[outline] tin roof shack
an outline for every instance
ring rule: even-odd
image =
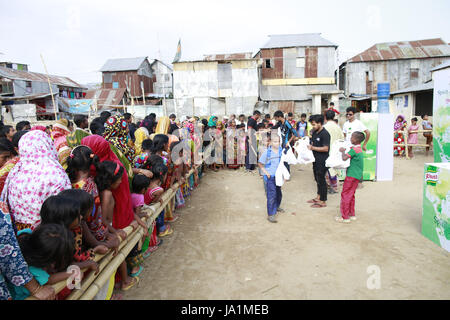
[[[251,114],[258,100],[259,92],[258,60],[247,56],[243,58],[237,58],[235,53],[230,55],[224,55],[206,56],[205,60],[195,61],[185,61],[174,63],[173,80],[175,111],[178,115],[191,115],[204,116],[213,114],[217,116],[231,114]]]
[[[402,93],[400,91],[408,88],[412,88],[416,87],[420,89],[425,83],[431,80],[431,69],[436,66],[450,59],[450,46],[440,38],[434,39],[385,43],[376,44],[370,48],[341,64],[339,71],[340,82],[339,80],[340,89],[344,90],[346,97],[357,96],[365,96],[361,103],[371,103],[372,100],[376,100],[377,88],[377,84],[383,82],[389,82],[391,92]],[[424,99],[431,109],[432,102],[429,97]],[[417,111],[411,110],[412,114],[417,114]],[[356,107],[360,107],[360,103],[357,103]]]
[[[100,110],[103,111],[110,111],[116,109],[121,109],[123,105],[129,105],[130,101],[129,93],[128,93],[126,88],[120,88],[118,89],[92,89],[87,91],[86,95],[86,99],[91,99],[95,101],[95,106],[98,112]]]
[[[337,45],[323,38],[320,33],[270,35],[270,40],[257,52],[256,57],[262,60],[260,98],[269,103],[269,111],[281,110],[285,112],[306,113],[320,113],[332,100],[338,108],[340,93],[337,89],[335,78]]]
[[[157,96],[169,98],[173,96],[173,67],[157,59],[154,59],[150,64],[152,69],[153,89],[153,93]]]
[[[47,75],[39,73],[0,67],[0,86],[1,84],[0,100],[3,105],[22,104],[36,104],[36,113],[38,120],[44,119],[51,120],[55,118],[55,112],[48,82]],[[56,112],[59,112],[59,97],[66,97],[74,99],[82,99],[85,95],[86,88],[67,77],[49,75],[49,77],[56,106]]]
[[[143,95],[153,94],[153,76],[152,69],[147,57],[138,57],[136,58],[131,58],[109,59],[100,70],[102,73],[102,89],[127,89],[135,104],[144,104],[144,100]]]

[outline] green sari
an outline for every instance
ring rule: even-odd
[[[111,143],[110,142],[110,147],[113,152],[117,157],[123,165],[127,172],[128,178],[130,184],[130,188],[132,185],[133,173],[133,169],[131,164],[128,159],[116,146]]]
[[[70,148],[74,148],[76,146],[81,145],[81,140],[85,137],[90,135],[90,133],[82,129],[78,128],[76,128],[75,131],[70,134],[66,136],[67,143]]]

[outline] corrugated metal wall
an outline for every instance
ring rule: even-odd
[[[430,58],[426,59],[408,59],[389,61],[366,62],[352,63],[347,63],[345,74],[346,81],[345,92],[346,95],[353,94],[367,94],[366,83],[366,72],[373,74],[372,87],[372,91],[375,95],[378,82],[390,82],[392,91],[403,89],[414,85],[424,83],[431,79],[431,74],[430,70],[434,67],[449,60],[450,58]],[[415,69],[417,69],[417,76],[414,76]]]

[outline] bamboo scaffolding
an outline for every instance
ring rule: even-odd
[[[98,292],[116,271],[119,266],[125,259],[134,246],[141,240],[145,230],[139,226],[133,230],[133,227],[129,226],[123,229],[127,233],[127,238],[121,241],[119,246],[117,255],[113,256],[114,252],[111,250],[105,254],[96,254],[94,261],[99,262],[99,272],[96,276],[92,271],[87,277],[82,280],[80,289],[74,289],[67,298],[67,300],[86,300],[93,299]],[[148,215],[142,219],[149,228],[163,210],[169,208],[175,200],[176,190],[180,187],[180,183],[176,183],[160,197],[164,201],[149,206],[145,205],[142,210]],[[52,285],[57,294],[67,286],[67,281],[65,280]],[[184,176],[187,180],[194,172],[193,168]],[[35,300],[34,296],[26,299],[29,300]],[[85,272],[86,268],[81,271]]]

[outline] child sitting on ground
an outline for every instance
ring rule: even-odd
[[[335,218],[337,222],[346,223],[356,220],[355,211],[355,192],[359,182],[363,176],[363,163],[364,157],[361,144],[365,139],[365,134],[359,131],[352,132],[350,143],[353,145],[348,153],[345,153],[346,148],[340,148],[340,152],[342,153],[342,159],[345,161],[350,158],[350,165],[347,170],[341,194],[341,199],[340,210],[342,216],[338,216]]]
[[[46,285],[51,285],[69,278],[72,274],[65,270],[72,264],[74,248],[74,238],[68,229],[59,224],[40,224],[32,233],[31,229],[25,229],[18,232],[18,241],[22,253],[28,265],[29,271],[41,286]],[[30,292],[23,286],[15,286],[10,291],[14,300],[23,300],[30,296]]]
[[[280,162],[281,157],[282,153],[282,148],[280,145],[280,140],[279,136],[274,134],[271,138],[268,138],[269,146],[264,152],[261,156],[258,162],[259,167],[264,176],[263,176],[265,185],[267,201],[267,206],[268,218],[269,222],[275,223],[277,222],[276,217],[277,212],[281,212],[283,210],[280,207],[282,196],[281,187],[277,186],[275,180],[275,174]]]
[[[419,126],[417,123],[418,119],[415,117],[411,119],[411,124],[408,130],[408,139],[407,141],[408,145],[417,144],[418,142],[418,134],[417,132],[413,132],[413,133],[410,131],[415,131],[419,130]],[[408,153],[409,157],[413,157],[413,150],[412,146],[408,146]]]

